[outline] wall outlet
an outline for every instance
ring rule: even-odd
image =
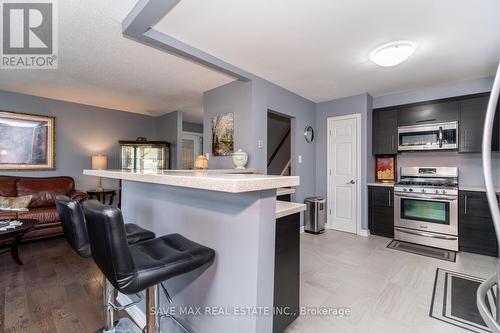
[[[207,153],[205,155],[208,161],[210,159],[210,155],[211,154]]]
[[[301,164],[302,162],[302,156],[300,155],[298,155],[298,163]]]
[[[264,141],[262,140],[258,140],[257,145],[258,145],[258,149],[263,149],[264,145]]]

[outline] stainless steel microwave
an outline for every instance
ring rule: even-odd
[[[404,126],[398,127],[398,151],[438,150],[448,150],[457,149],[458,145],[458,121],[449,122]]]

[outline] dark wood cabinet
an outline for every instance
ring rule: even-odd
[[[282,313],[276,313],[273,318],[273,333],[283,332],[287,326],[291,324],[300,314],[299,302],[300,290],[300,213],[298,213],[276,219],[275,254],[274,295],[274,309],[283,310]]]
[[[433,123],[454,121],[458,121],[459,117],[459,109],[460,105],[458,101],[450,101],[446,102],[441,102],[415,105],[398,109],[398,125],[402,126],[409,125],[415,125],[429,123]]]
[[[482,138],[485,118],[489,97],[488,95],[484,96],[466,99],[460,101],[459,146],[459,152],[464,153],[472,153],[481,152],[482,148]],[[499,151],[499,112],[497,111],[493,130],[492,143],[492,151]]]
[[[397,154],[398,146],[398,135],[397,131],[398,121],[398,109],[385,110],[377,111],[373,113],[373,127],[372,134],[373,138],[372,143],[372,154],[377,155],[386,155]]]
[[[459,247],[460,251],[476,253],[485,255],[494,256],[498,256],[498,246],[492,218],[485,192],[465,191],[459,191]]]
[[[383,186],[369,186],[369,202],[368,200],[369,208],[369,228],[371,234],[393,238],[394,236],[394,191],[393,187]]]
[[[277,196],[277,199],[276,200],[282,201],[291,202],[291,194],[287,194],[283,195]]]

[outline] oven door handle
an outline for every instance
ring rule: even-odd
[[[442,235],[434,234],[426,232],[415,231],[406,229],[402,229],[397,227],[394,229],[400,232],[409,234],[421,236],[431,238],[449,240],[455,240],[459,239],[457,237]]]
[[[439,128],[439,140],[438,138],[439,143],[439,147],[442,148],[443,146],[443,128],[441,125]]]
[[[421,194],[413,195],[404,193],[397,193],[397,192],[393,195],[400,197],[412,198],[419,199],[427,199],[440,200],[451,201],[455,201],[458,199],[455,197],[427,195],[425,194]]]

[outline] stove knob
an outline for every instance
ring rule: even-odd
[[[435,190],[435,193],[438,194],[439,194],[439,190]]]
[[[425,189],[422,189],[422,193],[425,193]]]
[[[442,194],[446,194],[446,190],[442,190]]]
[[[403,192],[407,192],[407,189],[405,188],[403,188]]]
[[[407,191],[412,192],[413,192],[413,188],[412,190],[411,188]]]

